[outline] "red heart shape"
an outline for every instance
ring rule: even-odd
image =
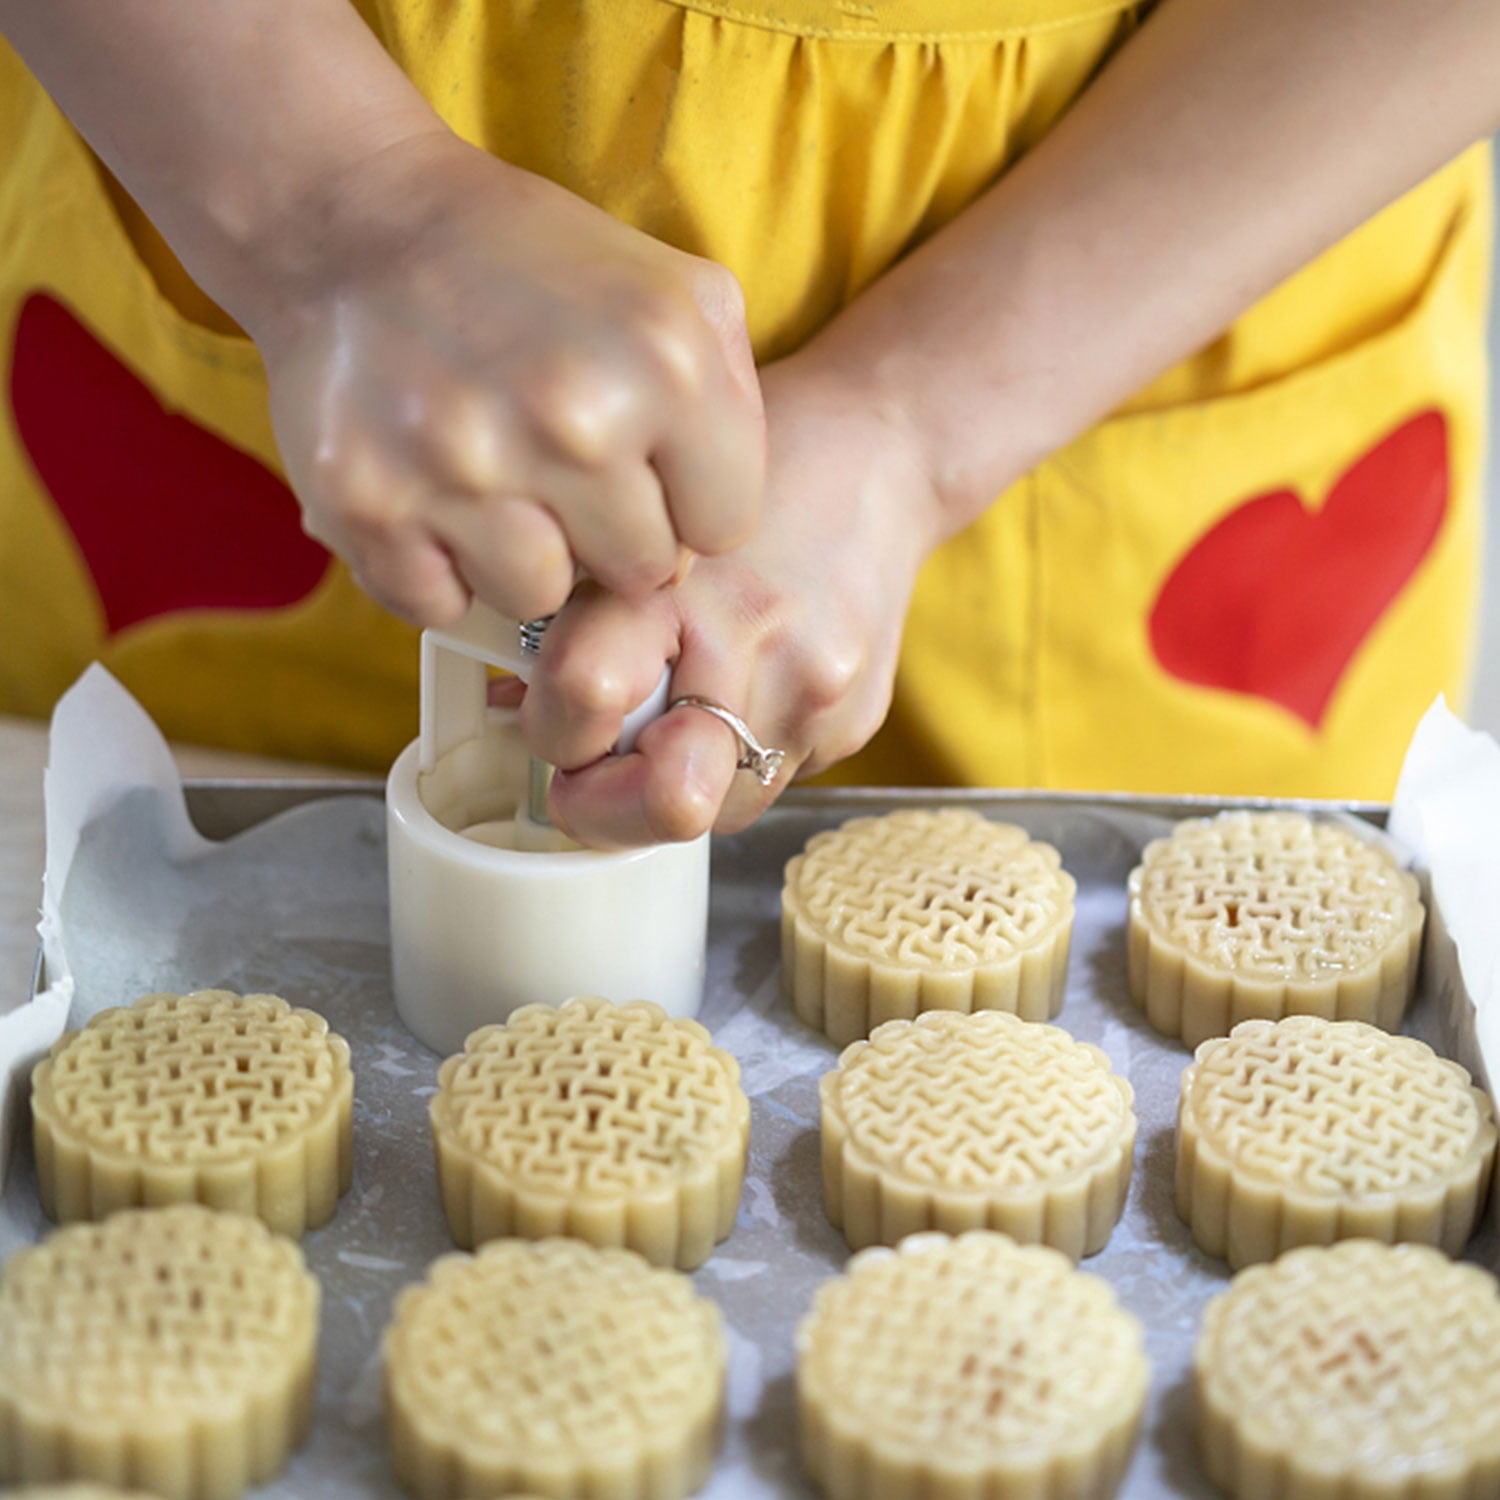
[[[1164,670],[1185,681],[1261,697],[1285,707],[1316,730],[1352,656],[1432,546],[1446,510],[1450,484],[1447,425],[1442,412],[1428,409],[1399,426],[1355,462],[1335,483],[1320,511],[1308,512],[1297,492],[1285,488],[1257,496],[1236,507],[1195,542],[1173,568],[1153,605],[1149,627],[1153,650]]]
[[[110,635],[154,617],[191,609],[263,610],[286,607],[307,598],[325,574],[330,554],[301,530],[299,504],[286,484],[261,462],[180,414],[168,412],[153,391],[106,348],[63,304],[45,293],[33,293],[21,307],[14,338],[10,393],[17,429],[35,469],[77,542],[98,590]]]

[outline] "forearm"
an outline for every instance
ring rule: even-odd
[[[211,5],[192,0],[0,0],[0,28],[86,139],[156,223],[203,288],[245,323],[306,269],[325,230],[329,187],[354,167],[415,136],[444,129],[436,115],[382,49],[346,0],[215,0]]]
[[[1482,0],[1167,0],[1048,137],[963,215],[881,279],[806,350],[809,360],[838,371],[912,434],[935,484],[934,542],[973,519],[1006,485],[1176,361],[1200,347],[1282,279],[1500,122],[1500,5]]]

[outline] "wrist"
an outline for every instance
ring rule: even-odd
[[[211,246],[206,286],[263,348],[274,345],[303,321],[311,307],[337,292],[362,266],[397,254],[438,211],[438,198],[477,154],[431,113],[391,124],[286,176],[262,195],[207,202]]]
[[[865,366],[848,364],[817,339],[761,372],[768,413],[774,431],[776,410],[795,412],[800,428],[823,433],[841,456],[866,513],[862,522],[900,540],[910,551],[913,574],[929,553],[958,528],[951,524],[936,482],[937,476],[914,411],[899,388]]]
[[[859,408],[891,438],[891,449],[910,472],[919,474],[930,550],[972,522],[1013,483],[1061,443],[1062,434],[1055,441],[1047,414],[1057,409],[1045,396],[1046,380],[1008,370],[1001,360],[966,360],[959,348],[905,328],[887,301],[883,306],[855,304],[796,355],[839,384],[846,402]]]

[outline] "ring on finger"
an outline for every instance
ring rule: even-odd
[[[763,745],[740,717],[725,706],[711,699],[698,695],[683,695],[668,703],[668,711],[681,707],[694,707],[709,713],[726,725],[737,736],[741,752],[737,762],[737,769],[750,770],[764,787],[769,787],[775,780],[786,758],[786,752],[782,749]]]

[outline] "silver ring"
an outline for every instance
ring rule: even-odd
[[[672,700],[668,705],[668,711],[684,706],[698,708],[713,715],[733,731],[739,740],[742,752],[737,762],[737,769],[751,770],[763,786],[769,787],[775,779],[785,760],[786,752],[778,748],[763,746],[742,719],[720,703],[698,695],[686,695]]]

